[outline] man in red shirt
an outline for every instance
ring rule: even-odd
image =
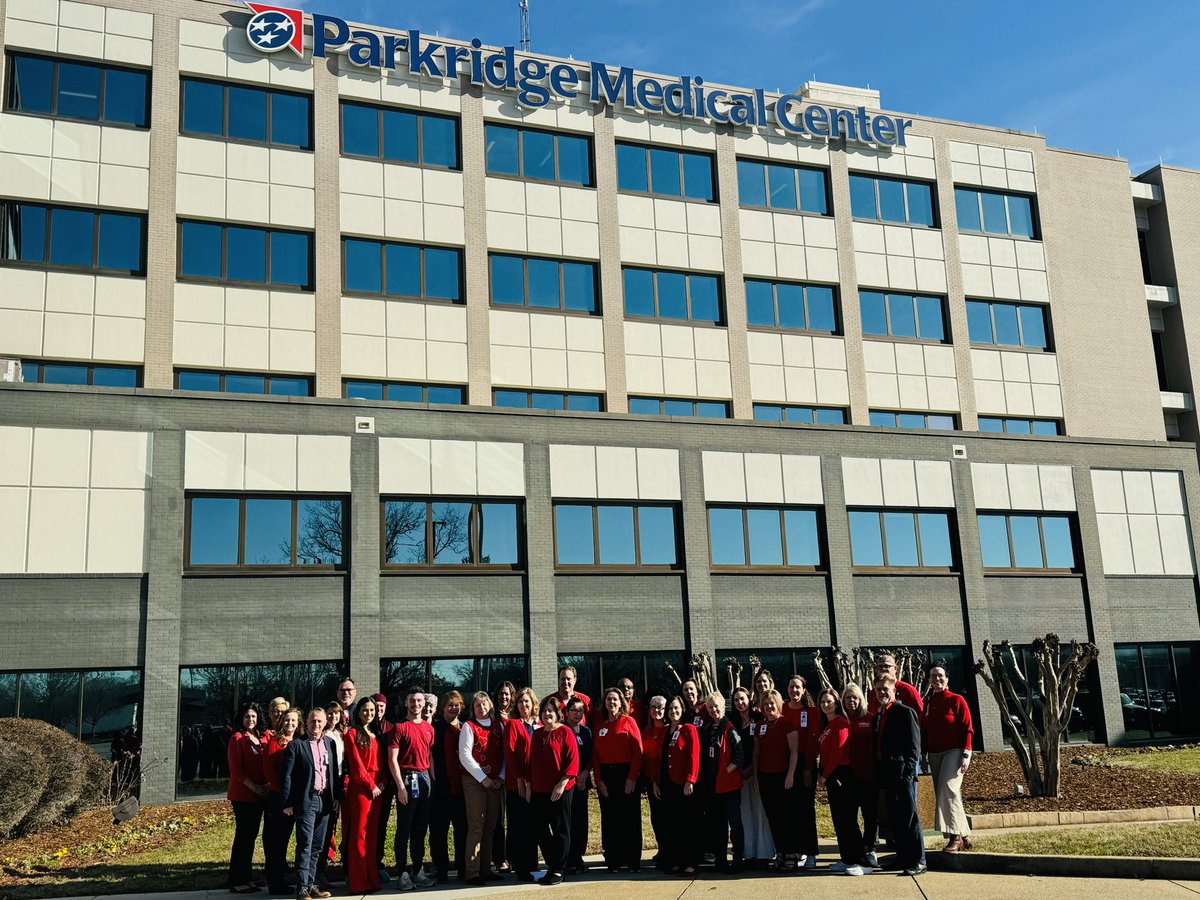
[[[876,657],[875,664],[875,680],[884,675],[888,675],[895,680],[895,699],[915,712],[919,721],[923,710],[923,702],[920,694],[914,686],[898,679],[895,657],[891,654],[883,654]],[[871,690],[868,702],[868,712],[873,715],[878,712],[879,706],[875,691]]]
[[[569,701],[574,697],[578,697],[584,704],[585,720],[590,722],[592,710],[591,699],[585,694],[574,690],[577,679],[576,669],[570,665],[566,665],[560,668],[558,675],[559,690],[551,695],[558,698],[564,709]]]
[[[388,766],[396,786],[397,820],[394,845],[397,867],[400,873],[399,890],[411,890],[414,886],[429,887],[436,883],[421,870],[424,862],[426,834],[429,822],[431,794],[431,751],[434,741],[434,727],[423,715],[426,702],[423,688],[411,686],[406,693],[406,718],[391,731],[388,746]],[[410,850],[412,859],[411,869],[406,865]]]

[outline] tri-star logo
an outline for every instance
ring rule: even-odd
[[[246,34],[251,45],[262,52],[273,53],[289,47],[297,56],[303,57],[304,47],[304,12],[299,10],[250,2],[245,3],[254,14],[247,25]]]

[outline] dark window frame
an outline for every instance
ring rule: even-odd
[[[1005,521],[1008,546],[1009,562],[1015,564],[1006,567],[988,566],[982,563],[982,542],[981,546],[981,565],[985,575],[1026,575],[1056,577],[1079,577],[1083,571],[1083,564],[1080,558],[1080,543],[1078,539],[1078,514],[1068,511],[1030,510],[1005,510],[979,509],[975,516],[1001,516]],[[1074,566],[1070,568],[1054,567],[1019,567],[1015,565],[1016,556],[1011,521],[1012,515],[1031,516],[1037,517],[1039,540],[1043,564],[1047,559],[1043,519],[1047,516],[1066,518],[1072,545],[1072,554],[1075,559]]]
[[[853,550],[851,538],[851,570],[853,574],[893,574],[897,573],[940,576],[945,575],[959,576],[962,571],[962,556],[956,537],[958,533],[956,510],[943,508],[902,506],[890,507],[852,507],[847,507],[847,528],[851,513],[874,513],[878,514],[883,562],[882,567],[853,564]],[[887,536],[884,514],[912,514],[918,562],[916,566],[893,566],[888,564]],[[951,557],[950,566],[927,566],[922,563],[923,557],[919,515],[939,514],[946,515]]]
[[[315,396],[315,375],[262,372],[254,372],[235,370],[222,370],[199,368],[184,367],[173,369],[173,390],[192,390],[179,388],[179,376],[183,373],[193,373],[215,375],[220,376],[220,388],[217,392],[203,391],[192,391],[196,393],[210,394],[215,393],[224,394],[228,393],[243,396],[274,396],[278,397],[293,396]],[[309,393],[305,395],[277,394],[272,394],[270,390],[271,380],[276,376],[292,379],[305,379],[309,387]],[[227,377],[264,377],[264,392],[260,394],[249,394],[238,391],[227,391],[225,385]]]
[[[497,386],[493,385],[492,392],[493,407],[504,409],[528,409],[542,412],[559,410],[548,410],[532,406],[532,395],[537,394],[552,394],[562,396],[564,400],[564,405],[561,411],[568,412],[575,412],[591,414],[602,413],[606,411],[606,398],[604,392],[595,392],[549,389]],[[497,407],[495,403],[495,396],[498,390],[513,393],[525,393],[527,406],[523,407]],[[587,410],[572,410],[566,405],[570,397],[578,397],[593,398],[599,400],[599,410],[595,411]]]
[[[825,336],[841,336],[844,332],[844,326],[838,285],[782,280],[776,280],[758,277],[745,277],[744,284],[755,282],[770,285],[772,290],[772,305],[775,321],[775,325],[761,325],[747,323],[747,329],[775,333],[779,332]],[[832,290],[833,299],[834,329],[830,331],[806,327],[798,328],[779,324],[778,289],[782,284],[802,288],[805,320],[806,325],[812,321],[809,311],[809,288],[828,288]]]
[[[301,152],[315,152],[314,94],[302,91],[283,90],[270,86],[249,82],[235,82],[181,73],[179,97],[179,136],[224,141],[230,143],[294,150]],[[264,119],[267,135],[265,141],[229,136],[229,88],[239,88],[263,91],[266,95],[266,111]],[[185,129],[185,96],[184,83],[188,81],[213,85],[222,88],[222,134],[218,135],[207,132],[189,131]],[[275,142],[272,138],[272,104],[275,94],[306,99],[308,106],[308,144],[303,146],[286,142]]]
[[[868,425],[868,427],[881,427],[907,431],[926,431],[934,433],[944,433],[961,430],[961,425],[958,413],[920,410],[901,410],[870,408],[868,412],[868,422],[871,414],[882,414],[893,415],[897,418],[901,415],[922,416],[924,420],[924,426],[920,429],[912,429],[899,424],[882,426]],[[949,429],[929,428],[929,416],[939,416],[951,418],[953,427]]]
[[[583,132],[577,133],[516,125],[493,121],[485,121],[485,175],[490,177],[542,184],[548,184],[594,190],[596,186],[596,172],[593,134]],[[494,172],[487,168],[486,153],[487,131],[491,127],[511,129],[517,133],[517,152],[518,174]],[[547,179],[524,174],[524,135],[529,132],[548,135],[553,138],[554,178]],[[560,168],[559,137],[564,137],[585,140],[588,150],[588,180],[584,183],[561,180]]]
[[[422,399],[419,404],[442,406],[452,406],[467,405],[467,384],[425,382],[418,382],[383,380],[368,378],[342,377],[342,398],[360,400],[364,398],[350,398],[346,391],[350,382],[377,384],[383,388],[384,397],[380,400],[363,400],[368,402],[390,403],[408,405],[419,405],[414,401],[389,400],[386,396],[388,387],[396,386],[421,387]],[[452,404],[430,403],[428,397],[430,388],[456,388],[461,390],[464,400],[463,404]]]
[[[90,743],[84,732],[84,724],[87,718],[85,711],[85,699],[87,691],[87,680],[89,675],[116,673],[136,673],[139,677],[139,700],[136,707],[139,727],[144,725],[142,711],[145,693],[145,666],[140,665],[128,667],[111,666],[30,668],[15,669],[0,669],[0,677],[8,675],[14,676],[13,717],[30,721],[46,721],[42,719],[21,715],[21,704],[23,695],[22,682],[24,676],[61,673],[78,676],[79,686],[78,690],[79,696],[77,706],[74,711],[76,718],[75,724],[78,731],[77,739],[84,743]]]
[[[58,382],[46,382],[44,378],[44,371],[46,366],[75,366],[87,369],[87,386],[95,386],[94,379],[96,370],[114,370],[133,371],[135,375],[135,389],[143,386],[144,366],[133,364],[126,365],[118,364],[99,364],[88,361],[52,360],[29,358],[22,358],[23,383],[48,384],[62,386],[73,386]],[[23,377],[28,365],[35,365],[38,369],[38,378],[34,381],[29,381]],[[104,385],[98,386],[107,388],[116,386]]]
[[[452,574],[507,573],[524,573],[528,567],[525,508],[525,497],[481,495],[427,495],[383,494],[380,498],[380,572],[385,575],[400,574]],[[479,559],[481,548],[480,524],[482,520],[482,504],[506,504],[516,506],[517,561],[513,563],[435,563],[433,533],[435,523],[432,511],[434,505],[439,503],[471,504],[468,541],[471,559]],[[389,502],[412,502],[425,504],[425,563],[396,563],[387,561],[387,520],[386,507]]]
[[[940,220],[936,181],[927,181],[920,179],[885,176],[859,171],[850,171],[849,176],[869,179],[872,183],[875,198],[876,218],[868,218],[852,215],[853,221],[918,228],[929,230],[940,230],[941,225]],[[904,201],[905,221],[897,222],[882,218],[879,185],[880,180],[904,185],[902,193]],[[907,188],[909,184],[927,186],[930,190],[932,224],[928,225],[920,222],[912,223]]]
[[[974,192],[981,225],[980,230],[964,229],[958,221],[956,212],[956,227],[960,233],[971,235],[979,235],[996,238],[1004,238],[1041,243],[1040,217],[1036,193],[1031,193],[955,183],[952,188],[956,193],[955,201],[957,210],[957,191]],[[1005,201],[1005,211],[1007,232],[1003,234],[985,231],[982,194],[991,194],[1003,197]],[[1030,206],[1032,236],[1012,233],[1011,216],[1007,199],[1012,196],[1028,199]]]
[[[347,158],[372,160],[389,164],[402,165],[439,171],[463,172],[462,117],[450,114],[430,112],[422,109],[393,105],[382,105],[345,98],[339,98],[338,109],[339,155]],[[418,161],[410,161],[395,159],[384,156],[383,125],[383,114],[390,111],[406,113],[414,116],[417,121],[417,132],[416,141]],[[342,110],[343,106],[353,106],[376,111],[377,115],[376,133],[378,137],[379,152],[374,156],[345,151],[345,130],[343,124]],[[424,161],[423,123],[426,118],[435,118],[454,122],[456,165],[450,166]]]
[[[153,89],[153,69],[119,64],[113,64],[103,60],[26,51],[18,48],[7,48],[5,54],[4,102],[3,109],[5,114],[19,115],[95,124],[115,128],[123,128],[138,131],[149,131],[152,125],[151,116]],[[99,117],[95,119],[57,114],[59,68],[61,63],[85,65],[100,69],[99,103]],[[104,117],[107,73],[111,70],[146,76],[146,95],[144,115],[147,124],[142,126],[116,121],[107,121]],[[53,64],[51,91],[51,113],[45,113],[15,108],[12,104],[12,92],[16,83],[14,72],[16,57],[42,60]]]
[[[563,257],[556,257],[495,251],[488,253],[488,303],[490,309],[517,311],[521,310],[529,312],[589,317],[602,317],[602,292],[599,282],[600,274],[598,262],[594,260]],[[497,257],[506,257],[512,259],[519,259],[522,263],[523,293],[523,301],[520,305],[497,303],[493,295],[492,260]],[[559,307],[530,306],[529,301],[529,291],[530,287],[529,268],[530,260],[557,263]],[[568,309],[566,306],[564,264],[586,265],[591,267],[593,275],[592,279],[594,302],[594,310]]]
[[[1184,742],[1195,734],[1179,733],[1157,735],[1156,731],[1164,730],[1163,725],[1155,729],[1155,722],[1165,718],[1166,714],[1158,712],[1150,708],[1150,681],[1146,667],[1146,647],[1163,647],[1170,662],[1170,670],[1177,698],[1181,698],[1184,693],[1184,684],[1180,679],[1177,650],[1191,650],[1193,654],[1197,653],[1197,642],[1184,640],[1165,640],[1167,641],[1114,642],[1114,657],[1118,649],[1136,648],[1138,659],[1138,669],[1141,679],[1141,685],[1147,710],[1147,738],[1136,738],[1130,739],[1139,744],[1160,741]],[[1121,687],[1118,677],[1118,696],[1125,694]],[[1132,702],[1137,698],[1130,697]]]
[[[862,294],[866,293],[879,294],[885,297],[885,315],[889,332],[884,335],[862,331],[863,340],[873,340],[914,343],[926,345],[948,345],[953,343],[950,327],[946,296],[933,293],[906,293],[898,289],[859,287],[860,324],[862,319]],[[893,296],[910,298],[913,302],[914,322],[919,331],[920,323],[918,300],[929,299],[938,301],[941,313],[941,321],[944,337],[940,339],[908,336],[892,334],[892,300]]]
[[[645,192],[618,188],[618,193],[646,197],[677,200],[682,202],[701,203],[711,205],[719,205],[721,197],[720,187],[717,175],[715,154],[703,150],[617,140],[616,147],[625,146],[644,150],[646,177],[648,188]],[[670,152],[677,154],[678,160],[680,191],[676,193],[662,193],[654,190],[650,159],[651,150]],[[685,154],[704,157],[710,165],[710,178],[714,197],[710,200],[685,196],[686,186],[683,160]]]
[[[147,273],[148,241],[148,214],[143,211],[110,207],[99,207],[25,200],[13,197],[0,197],[0,228],[7,218],[9,207],[36,207],[45,211],[45,230],[42,254],[43,262],[0,257],[0,266],[77,274],[82,273],[114,278],[145,278]],[[141,236],[139,250],[141,266],[136,270],[102,268],[99,264],[100,253],[101,217],[109,214],[135,217],[141,220]],[[50,261],[53,224],[53,212],[57,210],[93,214],[92,239],[92,266],[82,266]]]
[[[466,302],[465,279],[465,248],[456,246],[405,242],[343,233],[340,238],[341,290],[344,295],[388,300],[411,301],[457,306],[464,306]],[[379,245],[380,259],[381,293],[349,289],[346,284],[347,270],[346,245],[348,240]],[[421,295],[395,294],[385,291],[388,282],[387,251],[388,246],[416,248],[420,251],[419,255]],[[426,249],[456,252],[457,259],[459,299],[426,296]]]
[[[728,328],[728,312],[723,273],[686,270],[653,268],[637,265],[622,265],[622,314],[626,320],[672,324],[686,323],[693,327]],[[638,270],[651,273],[653,288],[654,316],[631,314],[627,311],[626,300],[624,293],[624,281],[625,271]],[[688,317],[684,319],[661,317],[659,310],[659,283],[658,278],[659,274],[682,275],[685,279],[685,293]],[[716,322],[692,318],[691,279],[693,275],[703,277],[711,277],[715,279],[717,288],[718,318]]]
[[[763,169],[763,182],[767,204],[762,206],[742,202],[739,189],[738,202],[739,208],[788,214],[810,216],[826,219],[834,217],[833,208],[830,170],[821,167],[739,156],[735,162],[745,162],[761,165]],[[791,169],[797,200],[797,208],[781,207],[774,207],[770,205],[771,190],[768,170],[770,167]],[[822,213],[803,209],[803,196],[801,190],[800,171],[820,172],[822,176],[826,212]]]
[[[754,401],[752,405],[752,420],[758,422],[777,422],[782,425],[828,427],[832,425],[845,425],[849,423],[849,411],[847,407],[812,405],[782,402]],[[839,423],[827,423],[815,421],[817,411],[836,411],[842,415],[843,421]],[[813,414],[813,419],[809,422],[801,422],[789,420],[786,416],[787,410],[800,410],[802,409],[810,410]],[[778,408],[781,412],[781,418],[777,420],[773,419],[761,419],[754,415],[760,407]]]
[[[188,217],[176,219],[177,252],[176,257],[176,280],[185,283],[224,285],[264,290],[310,294],[316,292],[315,261],[315,231],[222,220],[207,220]],[[184,224],[197,224],[221,227],[221,276],[184,275],[182,271],[184,250],[182,237]],[[230,227],[257,230],[264,232],[266,242],[264,256],[265,280],[260,282],[228,278],[228,235]],[[308,237],[308,283],[300,286],[284,283],[271,282],[271,238],[276,232]]]
[[[993,339],[991,342],[983,342],[971,339],[968,332],[969,345],[982,348],[995,348],[1007,351],[1052,354],[1056,352],[1051,319],[1051,304],[1022,301],[1013,301],[968,297],[965,302],[969,303],[987,304]],[[1042,313],[1047,347],[1032,346],[1024,344],[1024,332],[1020,312],[1022,307],[1030,307],[1040,309]],[[1015,345],[999,343],[996,339],[997,331],[995,313],[997,306],[1010,306],[1015,310],[1019,338],[1022,342]]]
[[[294,492],[233,491],[188,491],[185,496],[184,553],[183,569],[185,575],[224,574],[311,574],[322,575],[347,573],[350,567],[350,495],[329,492],[303,493]],[[192,507],[196,498],[205,499],[235,499],[239,501],[238,525],[238,562],[234,564],[192,564],[191,559]],[[291,564],[250,565],[244,561],[246,536],[246,501],[261,500],[291,500]],[[330,500],[339,502],[342,507],[342,560],[340,564],[301,564],[296,562],[298,549],[299,505],[302,501],[317,501]]]
[[[627,409],[629,400],[644,400],[658,402],[659,406],[658,416],[668,417],[674,415],[665,412],[663,404],[667,402],[686,402],[692,404],[692,417],[708,421],[721,421],[721,418],[714,417],[700,416],[696,410],[696,404],[701,403],[720,403],[725,407],[726,415],[723,419],[728,420],[732,418],[731,401],[722,399],[711,400],[702,398],[672,397],[666,397],[643,395],[630,395],[627,399]],[[630,415],[646,416],[651,414],[629,412]]]
[[[1002,428],[1001,432],[978,430],[981,434],[989,436],[1000,434],[1005,436],[1010,435],[1037,438],[1043,438],[1053,436],[1063,436],[1064,431],[1063,420],[1054,418],[1023,417],[1018,416],[979,414],[978,419],[992,419],[1000,422]],[[1008,432],[1009,423],[1014,421],[1023,421],[1031,423],[1049,423],[1055,426],[1057,432],[1053,435],[1045,435],[1034,432],[1025,433],[1021,432]]]
[[[586,498],[552,498],[552,546],[555,572],[563,574],[584,573],[648,573],[679,574],[685,571],[685,561],[683,557],[682,522],[681,507],[679,501],[605,500],[593,500]],[[590,507],[592,515],[593,563],[560,563],[558,543],[558,509],[560,504],[572,506]],[[599,511],[600,507],[630,507],[633,512],[633,542],[635,562],[631,564],[600,562],[600,542]],[[676,561],[673,565],[641,563],[640,512],[642,508],[663,508],[672,510]]]
[[[799,504],[753,504],[731,503],[707,503],[705,507],[709,565],[710,571],[714,573],[784,573],[827,574],[829,569],[829,557],[824,537],[826,531],[824,527],[823,506]],[[718,564],[713,561],[712,526],[711,512],[715,509],[727,509],[740,510],[742,514],[742,530],[745,562],[739,565]],[[751,510],[778,511],[783,564],[779,565],[756,564],[751,562],[749,516]],[[804,565],[792,565],[787,562],[787,544],[786,515],[788,511],[815,512],[817,544],[820,563],[814,566]]]

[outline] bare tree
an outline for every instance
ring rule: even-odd
[[[663,661],[666,667],[681,685],[686,680],[696,681],[699,697],[703,699],[717,689],[717,682],[711,658],[707,652],[701,652],[692,655],[689,660],[687,678],[682,677],[670,661]]]
[[[327,499],[306,501],[302,506],[303,520],[298,523],[299,532],[297,562],[307,564],[339,564],[343,558],[344,536],[344,506],[342,500]]]
[[[876,663],[881,657],[890,655],[896,660],[896,679],[913,685],[923,697],[927,688],[930,655],[925,651],[906,648],[874,650],[866,647],[843,648],[835,646],[831,650],[833,669],[832,678],[825,665],[823,651],[818,650],[813,653],[813,663],[823,688],[834,688],[841,692],[852,682],[867,691],[873,683]]]
[[[1034,641],[1031,647],[1032,669],[1027,673],[1018,652],[1008,640],[994,646],[990,641],[983,642],[983,658],[975,662],[975,671],[990,689],[1001,711],[1001,719],[1011,738],[1013,747],[1032,796],[1060,797],[1060,741],[1068,727],[1080,681],[1087,668],[1099,655],[1098,646],[1089,642],[1082,644],[1073,640],[1068,648],[1063,648],[1057,635],[1051,633]],[[1013,721],[1014,716],[1020,721],[1020,729]]]

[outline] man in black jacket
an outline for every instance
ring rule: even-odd
[[[282,811],[286,815],[295,817],[297,886],[297,900],[323,900],[331,895],[316,884],[318,859],[328,847],[327,828],[336,803],[342,800],[342,776],[333,739],[325,735],[326,711],[318,707],[308,713],[305,736],[297,736],[288,746],[284,756],[281,783]]]
[[[873,724],[873,743],[877,784],[882,792],[897,853],[897,863],[906,875],[920,875],[926,871],[925,851],[921,826],[916,808],[916,782],[921,749],[920,732],[916,711],[896,701],[896,678],[889,673],[875,678],[874,693],[879,705]]]

